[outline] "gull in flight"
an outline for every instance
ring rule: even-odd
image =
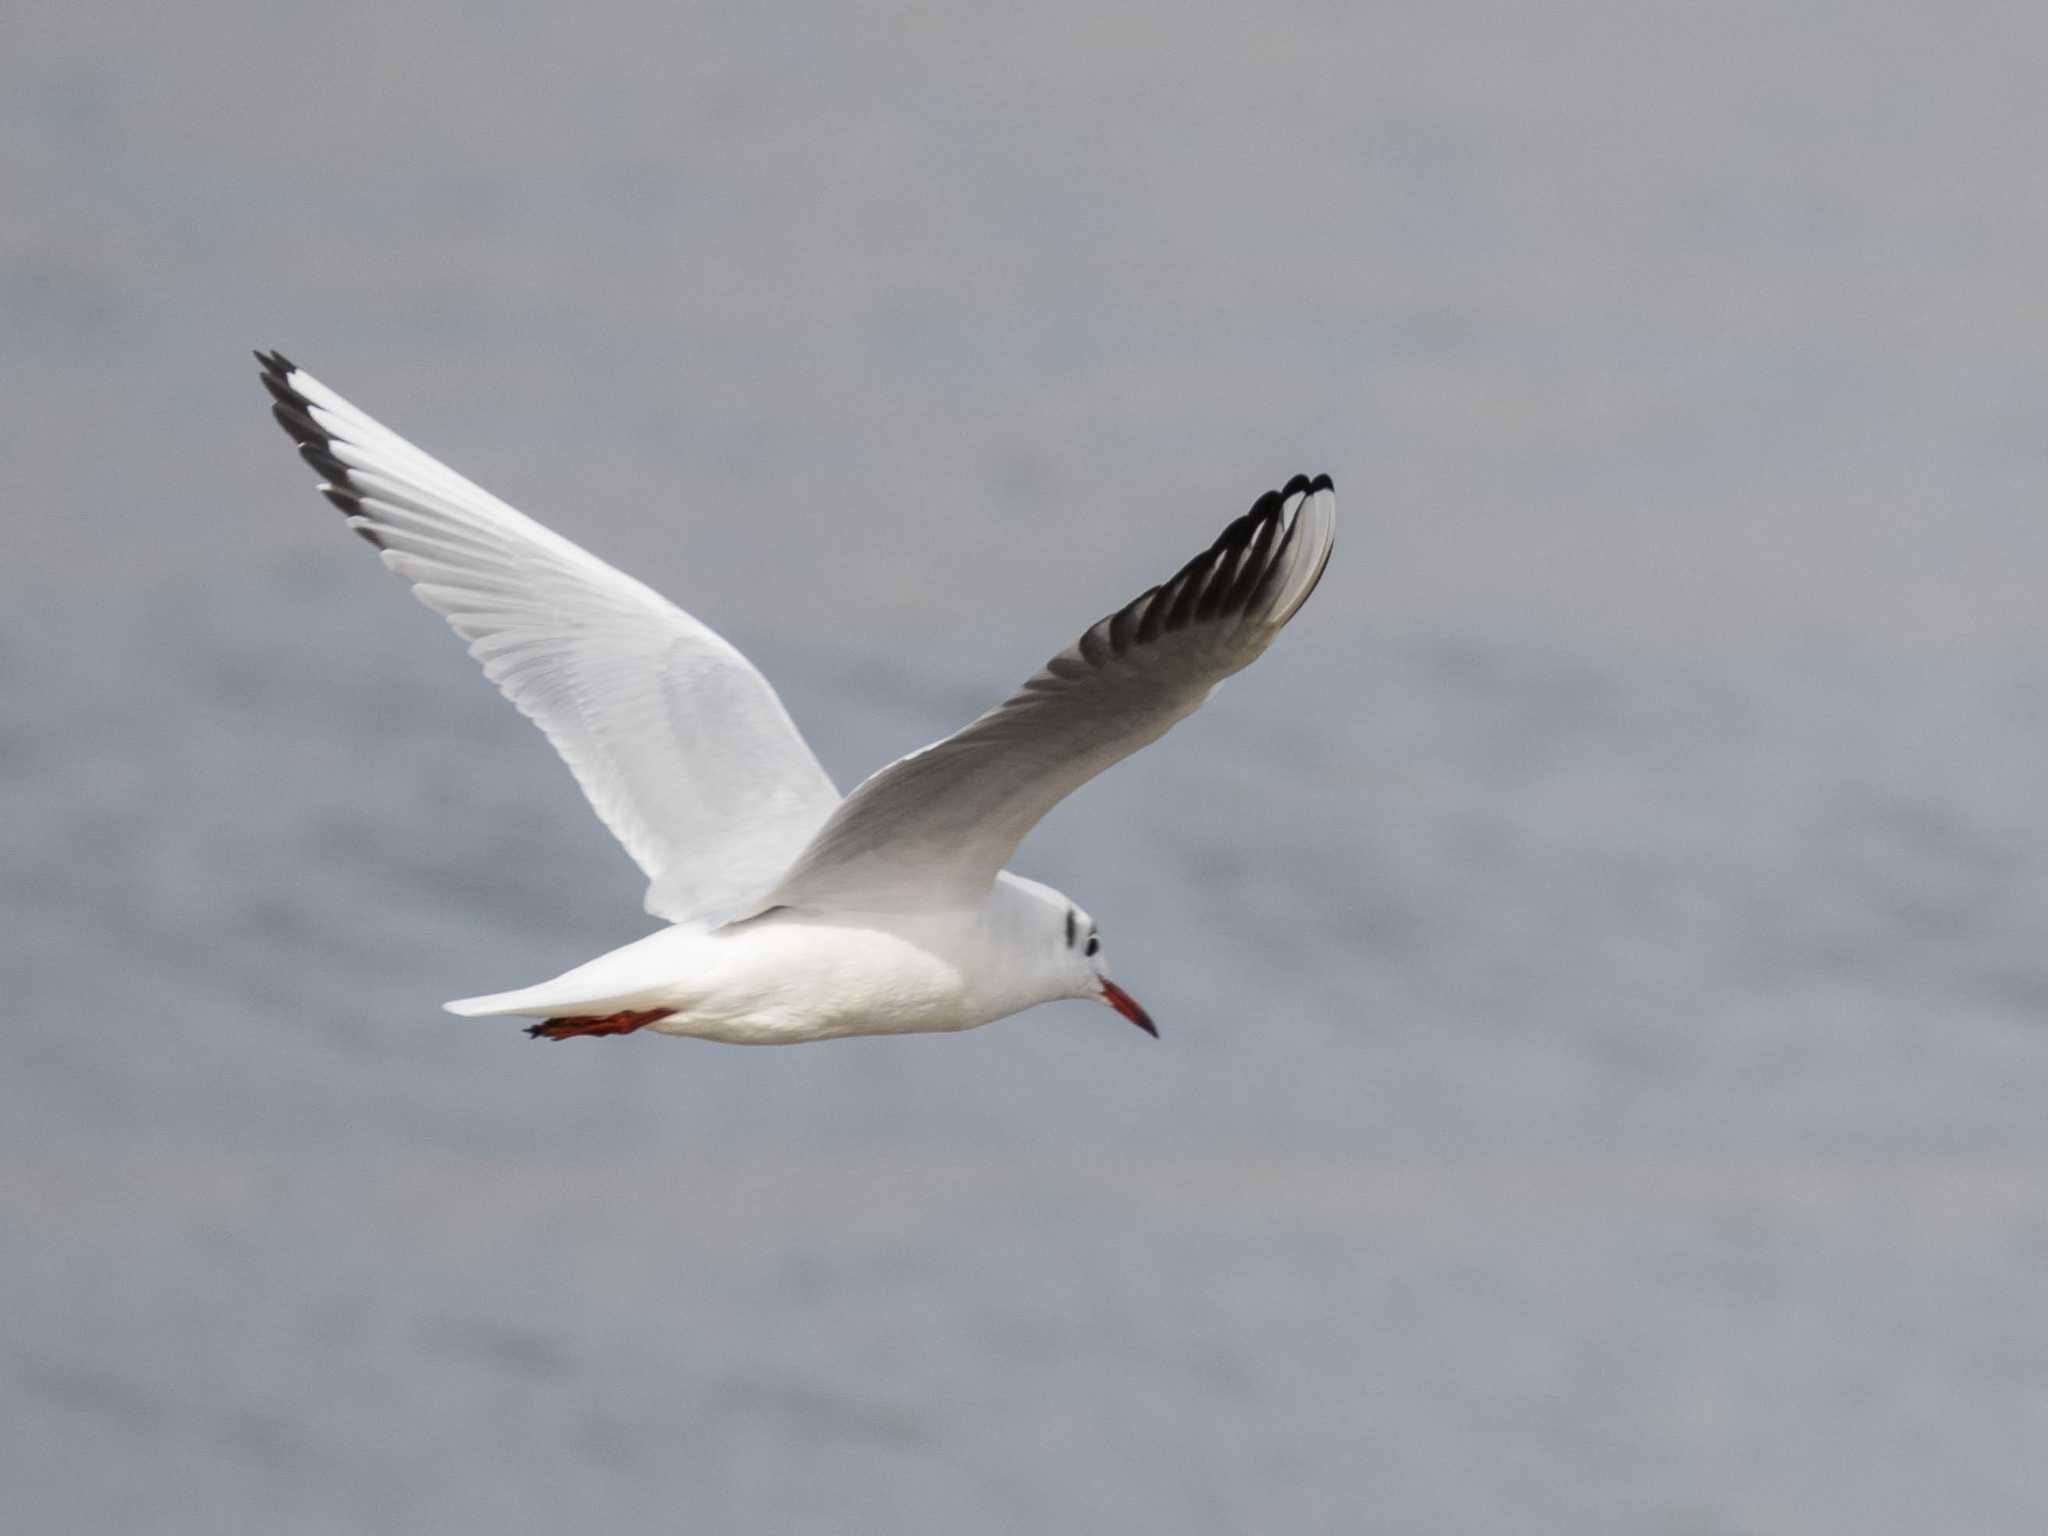
[[[1333,548],[1335,499],[1329,476],[1296,477],[1266,494],[1174,575],[1092,626],[1002,703],[949,736],[887,765],[842,799],[764,677],[728,642],[662,597],[448,469],[277,353],[256,353],[275,414],[352,528],[463,638],[491,681],[553,742],[600,817],[649,879],[645,908],[668,926],[535,986],[446,1003],[456,1015],[530,1017],[529,1035],[554,1039],[640,1031],[746,1044],[796,1043],[854,1035],[967,1030],[1054,999],[1097,999],[1156,1037],[1150,1016],[1109,974],[1095,922],[1065,895],[1004,868],[1023,836],[1073,789],[1161,736],[1263,652],[1317,586]]]

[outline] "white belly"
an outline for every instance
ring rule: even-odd
[[[693,956],[703,967],[681,984],[678,1012],[651,1026],[660,1032],[732,1043],[794,1043],[858,1034],[930,1032],[966,1029],[998,1016],[978,1007],[963,964],[924,941],[883,929],[771,920],[705,938],[710,941]]]

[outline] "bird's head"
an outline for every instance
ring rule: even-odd
[[[1156,1039],[1159,1032],[1142,1006],[1109,977],[1107,959],[1096,922],[1074,902],[1055,889],[1004,870],[997,880],[996,903],[1004,950],[1017,959],[1020,950],[1031,957],[1026,963],[1031,1001],[1041,1002],[1059,999],[1091,999],[1104,1004]]]
[[[1159,1032],[1144,1008],[1134,998],[1111,979],[1100,933],[1095,921],[1077,905],[1058,893],[1047,891],[1058,903],[1050,915],[1054,929],[1055,963],[1064,982],[1064,996],[1101,1002],[1156,1039]]]

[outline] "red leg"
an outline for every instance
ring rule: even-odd
[[[647,1010],[619,1012],[608,1016],[583,1016],[556,1018],[529,1027],[526,1032],[531,1037],[558,1040],[582,1036],[604,1036],[628,1034],[669,1015],[674,1010],[659,1008]]]

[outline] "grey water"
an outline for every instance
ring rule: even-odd
[[[1962,26],[1945,7],[1455,6],[1156,21],[1095,8],[973,24],[891,11],[413,9],[402,27],[313,8],[188,7],[159,18],[20,6],[0,74],[0,409],[9,538],[0,580],[0,1486],[12,1529],[78,1531],[868,1530],[2038,1532],[2048,1513],[2048,649],[2043,633],[2048,206],[2036,191],[2041,23]],[[1061,1004],[966,1035],[758,1052],[647,1038],[552,1045],[438,1012],[441,999],[539,978],[646,929],[637,877],[548,749],[325,506],[271,424],[245,348],[277,345],[464,470],[711,620],[762,666],[841,784],[964,721],[1296,467],[1336,474],[1342,530],[1327,584],[1271,653],[1167,739],[1062,805],[1018,859],[1096,915],[1117,974],[1162,1023],[1157,1045],[1100,1008]]]

